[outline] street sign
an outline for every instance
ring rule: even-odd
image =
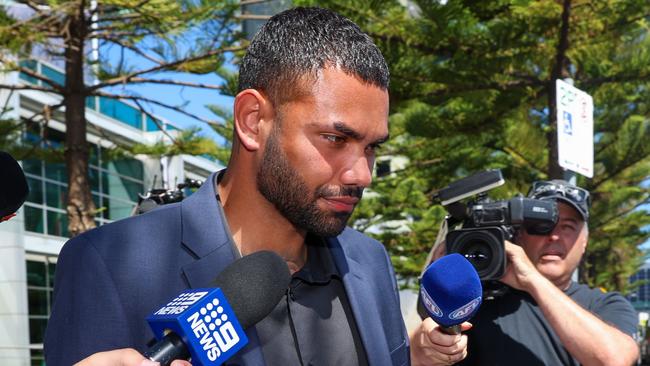
[[[557,129],[558,150],[559,166],[591,178],[593,177],[593,100],[590,95],[561,80],[556,80]]]

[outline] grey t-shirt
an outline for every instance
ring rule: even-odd
[[[477,315],[469,321],[475,325],[467,333],[469,339],[468,356],[460,365],[524,365],[528,366],[545,365],[579,365],[578,361],[573,358],[563,346],[560,340],[544,317],[540,308],[529,294],[512,289],[508,293],[501,297],[483,303]],[[636,331],[637,315],[632,306],[623,296],[616,292],[604,293],[596,289],[590,289],[588,286],[572,282],[565,292],[571,299],[603,320],[627,334],[633,335]]]

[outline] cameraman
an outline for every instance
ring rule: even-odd
[[[468,358],[460,365],[632,365],[638,358],[638,349],[632,337],[636,330],[637,316],[629,302],[618,293],[606,293],[572,281],[571,277],[584,254],[588,238],[589,192],[560,180],[534,182],[529,194],[530,198],[555,200],[558,204],[559,217],[557,225],[549,235],[532,235],[521,229],[517,238],[518,246],[506,241],[507,268],[505,275],[499,280],[512,288],[504,295],[484,302],[473,322],[474,326],[469,332]]]

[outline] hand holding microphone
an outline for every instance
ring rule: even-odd
[[[460,333],[472,327],[467,321],[476,313],[482,301],[482,287],[478,274],[474,268],[462,255],[455,253],[441,257],[430,265],[425,271],[422,277],[421,283],[419,307],[425,321],[410,335],[411,341],[411,353],[413,365],[424,364],[450,365],[465,358],[467,354],[467,336]]]
[[[192,365],[218,365],[223,363],[247,344],[248,340],[243,330],[255,324],[267,316],[282,298],[290,282],[290,273],[284,260],[274,252],[260,251],[244,257],[236,261],[221,272],[215,281],[217,288],[207,289],[188,289],[152,314],[147,320],[159,341],[144,354],[152,361],[160,362],[161,366],[166,366],[176,359],[192,359]]]

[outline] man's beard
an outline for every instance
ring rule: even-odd
[[[279,137],[280,127],[274,127],[268,140],[264,151],[260,169],[258,170],[256,180],[258,189],[267,200],[273,204],[280,213],[296,227],[321,236],[327,237],[336,236],[343,231],[352,212],[323,211],[319,208],[317,202],[319,198],[338,196],[349,196],[361,198],[363,191],[363,187],[353,186],[319,186],[311,193],[304,180],[297,170],[292,167],[280,145]]]

